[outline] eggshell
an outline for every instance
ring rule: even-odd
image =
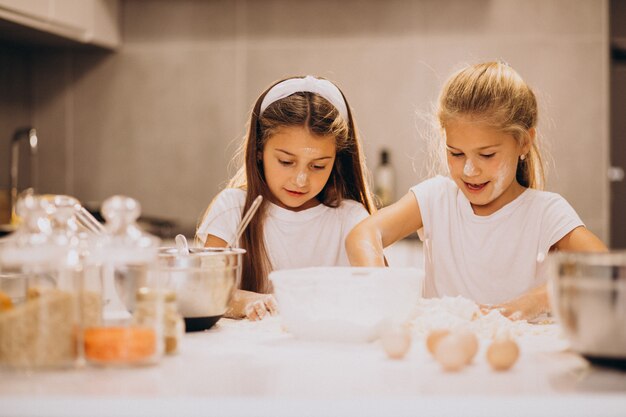
[[[453,372],[461,370],[467,362],[467,352],[462,339],[456,334],[447,334],[436,344],[434,356],[437,362],[442,366],[444,370]]]
[[[488,349],[486,354],[488,362],[493,369],[499,371],[509,370],[516,362],[519,356],[519,348],[516,342],[508,338],[506,339],[497,339],[492,342]]]
[[[405,356],[409,349],[411,344],[411,335],[407,328],[400,327],[398,328],[391,328],[384,332],[381,337],[381,342],[388,357],[392,359],[401,359]]]
[[[449,330],[445,329],[435,329],[430,332],[426,340],[427,349],[433,356],[435,353],[436,347],[442,338],[449,334]]]

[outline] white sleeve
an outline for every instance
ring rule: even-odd
[[[422,220],[422,228],[418,232],[420,239],[423,240],[430,237],[432,228],[434,211],[433,206],[438,199],[438,195],[444,195],[441,191],[445,189],[447,181],[446,177],[441,176],[437,176],[426,180],[410,188],[410,190],[414,195],[418,204]]]
[[[542,240],[541,245],[546,251],[570,232],[577,227],[584,226],[584,224],[572,206],[561,196],[555,193],[547,193],[548,199],[543,215],[541,228],[546,232],[542,234]]]
[[[246,191],[239,189],[230,188],[224,190],[217,195],[209,207],[208,211],[197,230],[196,234],[204,244],[208,235],[213,235],[227,242],[231,241],[234,237],[236,229],[241,219],[243,206],[245,203]]]

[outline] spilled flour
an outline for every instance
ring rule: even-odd
[[[486,314],[482,314],[477,304],[467,298],[459,297],[450,297],[423,299],[419,300],[411,325],[413,336],[417,338],[425,338],[433,329],[448,329],[463,328],[473,331],[480,340],[491,340],[496,336],[504,333],[531,347],[540,348],[546,344],[546,339],[550,340],[552,347],[559,350],[567,348],[567,342],[562,334],[559,326],[555,324],[535,324],[522,320],[513,321],[504,316],[497,310],[492,310]]]

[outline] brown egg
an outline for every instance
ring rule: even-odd
[[[449,334],[449,330],[445,329],[435,329],[430,332],[426,340],[427,349],[433,356],[435,353],[436,347],[442,338]]]
[[[492,342],[488,349],[486,354],[488,362],[493,369],[499,371],[507,370],[512,367],[519,357],[519,348],[516,342],[507,337],[503,339],[497,339]]]
[[[411,344],[411,336],[408,328],[403,326],[401,327],[394,327],[386,330],[381,337],[381,342],[388,357],[392,359],[401,359],[405,356],[409,349]]]
[[[447,371],[451,371],[453,372],[461,370],[467,362],[467,350],[461,337],[456,334],[452,333],[447,335],[446,335],[436,344],[434,356],[437,362]]]
[[[478,339],[472,331],[468,329],[463,328],[456,331],[455,332],[461,340],[466,353],[466,362],[467,364],[471,363],[477,352],[479,346]]]

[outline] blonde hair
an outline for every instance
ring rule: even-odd
[[[536,129],[538,114],[537,100],[532,90],[515,70],[506,63],[499,61],[493,61],[467,66],[453,74],[444,86],[438,101],[437,116],[440,128],[444,130],[448,122],[462,117],[494,127],[512,135],[521,146],[531,141],[530,151],[523,160],[518,160],[516,179],[523,186],[543,190],[545,182],[543,163],[537,138],[531,137],[531,129]]]
[[[329,179],[322,190],[316,197],[323,204],[330,207],[338,207],[344,199],[349,199],[362,203],[370,214],[376,209],[369,188],[365,159],[350,108],[344,95],[348,119],[344,119],[335,106],[318,94],[309,92],[297,92],[271,103],[262,113],[260,110],[264,97],[273,86],[285,80],[280,80],[264,91],[257,100],[252,110],[246,135],[233,160],[238,166],[237,172],[227,184],[227,188],[238,188],[246,190],[246,198],[243,211],[247,211],[256,197],[261,194],[264,198],[262,204],[241,237],[241,245],[247,252],[244,258],[242,276],[241,289],[258,292],[271,292],[268,277],[272,267],[265,245],[263,230],[268,204],[271,199],[270,191],[267,185],[261,156],[266,142],[281,128],[289,126],[302,126],[314,135],[322,137],[331,135],[335,138],[336,156]],[[210,205],[204,217],[209,213]]]

